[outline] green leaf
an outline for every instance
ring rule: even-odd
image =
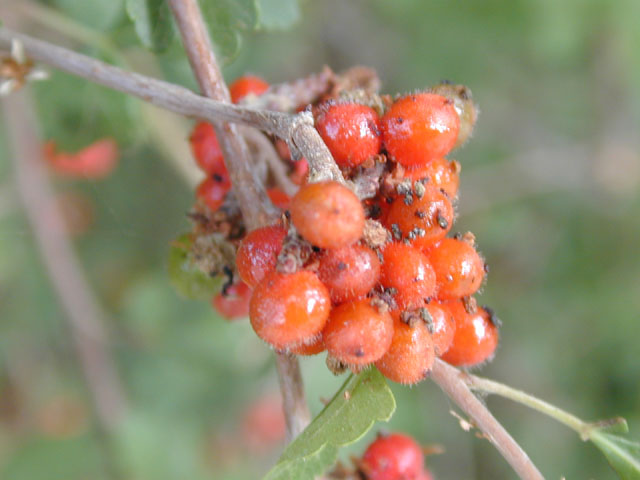
[[[126,9],[129,17],[134,24],[136,32],[143,45],[155,52],[160,52],[166,50],[173,40],[174,34],[174,29],[170,10],[165,0],[127,0]]]
[[[255,30],[258,25],[258,11],[257,0],[200,0],[201,10],[209,31],[219,61],[226,64],[233,60],[239,51],[242,40],[242,32]]]
[[[193,261],[190,249],[192,244],[191,238],[189,234],[184,234],[173,242],[169,253],[168,264],[168,270],[170,281],[179,294],[189,299],[198,300],[209,300],[213,295],[219,291],[223,283],[223,276],[217,276],[213,277],[202,271]]]
[[[259,0],[260,24],[260,28],[267,30],[281,30],[289,28],[299,21],[301,17],[301,13],[299,5],[299,0]]]
[[[627,439],[622,436],[611,433],[607,433],[605,429],[601,429],[590,433],[589,438],[605,456],[613,469],[614,469],[621,479],[626,480],[636,480],[640,479],[640,443],[634,442]]]
[[[301,434],[285,450],[278,462],[264,478],[268,480],[311,480],[322,473],[336,461],[339,447],[345,446],[357,441],[367,433],[376,421],[387,421],[391,418],[396,406],[394,397],[384,378],[377,369],[371,368],[356,376],[351,375],[330,402]]]

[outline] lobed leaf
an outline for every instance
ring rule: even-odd
[[[161,52],[167,49],[171,43],[175,34],[170,10],[166,0],[127,0],[126,5],[127,14],[134,24],[136,33],[144,46],[155,52]]]
[[[339,448],[356,442],[369,431],[376,421],[387,421],[391,418],[396,406],[394,397],[384,378],[377,369],[371,368],[357,375],[351,375],[327,405],[305,430],[284,451],[278,462],[264,478],[266,480],[311,480],[335,463]]]

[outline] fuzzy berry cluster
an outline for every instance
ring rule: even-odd
[[[389,380],[410,385],[426,378],[437,355],[453,365],[472,366],[491,358],[498,344],[497,323],[490,309],[478,306],[473,296],[484,282],[487,268],[471,233],[448,235],[454,223],[460,171],[459,163],[444,156],[469,138],[477,113],[467,88],[444,83],[427,91],[394,98],[370,92],[328,92],[308,107],[313,113],[318,131],[345,177],[345,182],[323,181],[308,184],[304,160],[288,163],[291,181],[301,185],[291,198],[275,187],[268,190],[271,200],[284,211],[278,222],[249,232],[234,227],[229,198],[230,182],[212,126],[198,123],[191,137],[192,153],[208,177],[196,190],[200,206],[208,210],[207,223],[222,210],[227,221],[225,233],[237,249],[228,287],[212,301],[215,307],[225,317],[248,316],[257,335],[278,351],[310,356],[327,350],[327,364],[334,373],[348,368],[356,372],[373,363]],[[290,161],[287,146],[274,139],[274,147],[285,163]],[[252,94],[259,95],[268,87],[260,83]],[[267,185],[275,184],[267,174]]]

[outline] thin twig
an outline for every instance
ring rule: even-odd
[[[524,451],[490,412],[471,391],[464,379],[464,374],[454,367],[449,365],[440,359],[436,359],[432,370],[431,377],[439,386],[473,421],[486,437],[497,449],[518,475],[525,480],[545,480],[542,475]]]
[[[316,181],[325,180],[343,181],[342,173],[336,166],[328,149],[313,126],[313,117],[310,112],[302,112],[294,115],[280,112],[250,109],[217,101],[198,95],[186,88],[156,79],[124,70],[86,56],[41,40],[0,27],[0,47],[8,48],[13,38],[21,42],[27,55],[33,59],[116,90],[129,94],[161,107],[186,116],[204,119],[213,122],[225,121],[249,125],[277,136],[285,140],[296,158],[305,157],[310,164],[310,180]]]
[[[262,184],[256,176],[249,157],[249,151],[245,142],[236,125],[221,122],[217,119],[214,123],[225,159],[246,225],[250,230],[270,223],[277,211],[270,201]],[[208,97],[226,103],[230,101],[229,93],[218,66],[198,4],[195,0],[169,0],[169,4],[176,20],[193,70],[201,89]],[[287,427],[288,439],[291,440],[305,429],[310,420],[299,363],[296,357],[277,353],[276,361],[283,401],[283,406]],[[296,142],[297,132],[300,128],[293,130],[292,140]]]
[[[11,155],[14,165],[16,186],[49,277],[64,310],[75,349],[93,399],[95,411],[100,424],[107,430],[113,429],[123,417],[126,408],[125,397],[113,360],[108,350],[108,338],[104,323],[104,315],[88,287],[88,283],[78,262],[66,233],[63,219],[55,203],[53,190],[48,179],[40,147],[42,143],[37,130],[33,107],[27,91],[23,90],[10,96],[3,101],[3,109],[8,136],[12,145]]]

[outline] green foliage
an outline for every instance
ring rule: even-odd
[[[186,298],[196,300],[209,300],[213,295],[219,291],[224,281],[221,276],[217,276],[213,277],[204,272],[194,264],[190,250],[192,241],[189,234],[184,234],[178,238],[173,242],[169,253],[168,262],[168,272],[171,283],[178,292]]]
[[[219,61],[225,64],[231,62],[237,55],[240,49],[242,41],[242,33],[257,29],[259,19],[258,14],[257,0],[201,0],[200,3],[203,15],[216,51]]]
[[[351,375],[330,402],[299,437],[288,446],[273,469],[266,475],[265,480],[310,480],[321,474],[335,462],[339,448],[356,442],[366,434],[376,421],[389,421],[396,407],[395,399],[385,380],[376,368],[371,368],[357,375]]]
[[[266,30],[280,30],[289,28],[300,20],[301,14],[299,0],[259,0],[260,28]]]
[[[166,50],[175,36],[171,13],[168,4],[165,0],[127,0],[126,7],[129,18],[133,21],[137,35],[144,46],[156,52],[160,52]]]
[[[615,428],[601,428],[594,430],[589,433],[589,438],[605,456],[613,468],[622,480],[636,480],[640,478],[640,443],[631,441],[617,433],[628,433],[628,427],[626,421],[622,420],[614,425]]]

